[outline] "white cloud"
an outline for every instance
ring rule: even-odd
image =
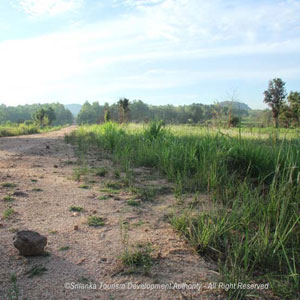
[[[117,93],[124,97],[125,92],[136,90],[145,90],[145,96],[151,90],[158,90],[187,87],[208,80],[267,80],[273,76],[283,76],[288,79],[300,77],[296,62],[294,66],[276,63],[277,58],[270,64],[231,68],[216,64],[206,65],[206,60],[214,58],[214,62],[239,59],[261,55],[287,57],[291,54],[295,55],[300,52],[299,25],[300,1],[264,1],[253,4],[240,4],[236,1],[205,0],[117,0],[130,8],[124,15],[75,28],[68,31],[31,38],[0,43],[0,80],[2,84],[0,91],[0,102],[8,99],[16,102],[20,99],[44,99],[48,96],[57,101],[62,97],[67,100],[73,97],[92,98],[104,96],[108,97]],[[78,8],[82,4],[81,0],[51,0],[18,0],[24,9],[31,15],[53,15]],[[188,66],[190,62],[196,66]]]
[[[17,0],[26,13],[32,16],[42,16],[46,15],[53,16],[80,8],[82,6],[83,0]]]

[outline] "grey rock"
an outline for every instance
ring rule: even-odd
[[[45,246],[46,246],[47,242],[47,237],[41,235],[37,232],[26,230],[28,231],[21,231],[17,232],[13,239],[13,243],[15,247],[19,250],[20,254],[24,256],[35,256],[43,254]]]

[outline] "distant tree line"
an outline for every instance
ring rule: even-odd
[[[159,106],[149,105],[140,100],[136,100],[130,101],[126,98],[122,98],[117,103],[110,105],[107,103],[101,105],[97,102],[89,103],[87,100],[83,105],[77,117],[77,124],[95,124],[110,120],[122,123],[127,121],[140,123],[155,120],[160,120],[170,124],[218,124],[225,123],[235,127],[240,122],[241,118],[249,116],[249,110],[244,107],[241,108],[239,104],[244,105],[246,104],[235,102],[225,103],[218,103],[211,105],[196,103],[189,105],[176,106],[172,105],[163,105]]]
[[[61,104],[57,103],[52,104],[40,104],[26,105],[12,106],[0,105],[0,124],[9,122],[16,123],[22,123],[26,122],[28,123],[33,122],[43,126],[50,125],[59,125],[72,124],[74,119],[72,113]]]

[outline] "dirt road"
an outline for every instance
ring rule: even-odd
[[[108,160],[90,157],[88,163],[90,167],[104,167],[108,172],[105,177],[89,175],[93,180],[89,180],[86,187],[74,179],[74,168],[79,168],[73,147],[64,143],[64,135],[75,128],[69,127],[56,132],[16,137],[0,138],[0,183],[11,183],[10,187],[0,186],[0,299],[18,299],[12,297],[18,291],[20,299],[36,300],[49,299],[57,300],[72,299],[217,299],[224,298],[215,290],[211,290],[207,284],[214,281],[216,277],[215,268],[207,263],[192,250],[179,235],[175,233],[167,221],[166,215],[176,204],[176,200],[171,193],[160,194],[153,202],[143,203],[138,207],[128,205],[129,193],[125,190],[121,190],[116,194],[111,194],[101,190],[107,182],[114,180],[114,171],[116,167]],[[124,237],[121,233],[121,224],[127,224],[128,229],[129,243],[150,243],[153,250],[153,265],[147,274],[124,271],[120,258],[124,250]],[[37,257],[21,257],[11,242],[16,231],[25,229],[37,231],[48,238],[46,250],[49,255]],[[140,169],[135,171],[135,176],[146,186],[152,184],[169,187],[169,183],[150,170]],[[87,223],[88,216],[101,216],[106,221],[103,227],[90,227]],[[171,282],[181,284],[194,284],[196,288],[188,290],[173,289],[163,290]],[[71,206],[82,207],[84,211],[78,212],[70,211]],[[16,274],[16,286],[14,286],[11,274]],[[156,284],[156,288],[150,289],[145,284]],[[40,270],[34,277],[33,270]]]

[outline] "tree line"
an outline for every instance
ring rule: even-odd
[[[247,117],[251,114],[250,109],[244,104],[237,102],[224,103],[225,102],[208,105],[197,103],[189,105],[173,106],[175,105],[161,105],[159,106],[149,105],[140,100],[129,101],[129,99],[123,98],[116,103],[110,105],[107,103],[101,105],[97,102],[89,103],[87,100],[83,105],[77,117],[77,124],[95,124],[110,120],[121,123],[126,122],[136,122],[138,123],[156,120],[161,120],[166,123],[175,124],[214,124],[227,122],[237,124],[243,117]]]
[[[59,125],[72,124],[74,118],[70,110],[66,109],[63,104],[57,103],[52,104],[42,104],[24,105],[20,105],[15,107],[3,105],[4,104],[0,105],[0,124],[9,123],[35,123],[41,126],[46,126],[51,125],[55,126]]]

